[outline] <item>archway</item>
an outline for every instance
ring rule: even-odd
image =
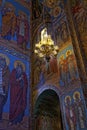
[[[59,98],[57,94],[54,90],[49,89],[44,91],[39,95],[39,96],[35,104],[34,112],[35,124],[34,130],[63,130],[62,118],[61,117],[60,103]]]

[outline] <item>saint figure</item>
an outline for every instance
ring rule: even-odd
[[[81,129],[84,128],[82,129],[87,128],[86,116],[85,111],[83,105],[84,107],[83,101],[81,99],[80,94],[77,90],[76,92],[74,92],[73,96],[74,100],[74,104],[76,113],[77,120],[79,124],[79,128]]]
[[[74,110],[74,107],[71,103],[71,97],[70,96],[66,96],[65,99],[65,106],[66,118],[68,126],[68,130],[76,130],[76,118]]]
[[[16,124],[20,123],[23,119],[25,110],[26,109],[27,101],[27,90],[28,84],[27,77],[25,71],[25,67],[23,63],[19,61],[15,61],[14,65],[15,67],[12,71],[10,77],[10,110],[9,117],[10,123],[8,124]]]
[[[29,41],[29,22],[28,22],[26,14],[25,14],[22,12],[20,12],[18,17],[17,18],[17,43],[20,48],[25,49],[26,49],[27,46]]]

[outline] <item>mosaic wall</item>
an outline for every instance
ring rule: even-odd
[[[29,128],[29,124],[30,108],[30,102],[29,104],[30,98],[30,59],[29,55],[30,43],[30,12],[28,7],[27,9],[26,4],[26,2],[28,3],[30,8],[30,1],[28,1],[24,1],[23,3],[21,3],[21,1],[13,0],[0,0],[0,129],[4,129],[8,130],[13,129],[13,130],[17,129],[26,130]],[[24,2],[25,3],[24,6],[23,4]]]
[[[72,2],[71,0],[72,14],[73,18],[75,23],[74,22],[75,25],[79,40],[79,43],[81,51],[84,61],[86,69],[87,69],[87,13],[86,8],[87,2],[84,0],[83,1],[81,0],[77,1],[73,0]]]
[[[44,23],[40,22],[43,21],[43,17],[41,12],[43,11],[41,7],[43,7],[45,16],[44,17],[45,21],[49,20],[48,21],[47,25],[48,29],[48,33],[51,34],[52,37],[55,43],[55,44],[59,46],[59,51],[57,57],[50,57],[50,59],[49,63],[44,59],[39,59],[36,55],[34,58],[34,82],[33,91],[34,89],[33,96],[33,101],[35,104],[35,98],[42,92],[48,88],[48,89],[52,89],[57,93],[60,98],[60,100],[62,115],[63,126],[64,130],[79,130],[83,129],[85,130],[87,127],[87,121],[86,123],[87,117],[87,113],[85,101],[84,99],[82,87],[79,75],[77,63],[72,43],[72,37],[71,37],[67,19],[64,9],[64,4],[60,1],[51,1],[47,0],[43,1],[42,0],[38,2],[33,6],[38,5],[34,8],[38,8],[37,12],[38,10],[37,16],[35,13],[33,17],[34,25],[33,23],[34,37],[34,43],[37,43],[40,39],[39,40],[40,31],[45,27]],[[77,6],[74,8],[72,7],[73,14],[75,19],[77,18],[78,19],[75,23],[78,30],[80,36],[79,35],[80,38],[84,37],[83,40],[85,40],[86,36],[86,30],[87,32],[86,25],[86,17],[84,11],[84,10],[80,4],[78,8]],[[84,33],[80,32],[81,26],[82,24],[82,28],[83,30],[84,28]],[[75,0],[71,0],[74,1],[71,3],[75,4]],[[84,42],[85,47],[86,46],[86,42]],[[84,21],[84,26],[82,21],[82,20]],[[79,9],[81,9],[80,11],[79,13]],[[80,20],[81,21],[81,25],[80,24]],[[79,16],[77,14],[78,12]],[[86,52],[85,49],[84,52]],[[78,0],[76,1],[79,2]],[[82,13],[81,15],[79,14]]]
[[[75,56],[71,37],[63,2],[55,0],[54,1],[46,0],[37,0],[32,2],[32,17],[33,23],[32,27],[33,35],[32,33],[33,44],[32,46],[40,40],[40,33],[42,29],[46,26],[43,22],[45,21],[47,25],[48,33],[51,34],[53,40],[54,40],[55,44],[59,46],[59,52],[57,57],[50,57],[50,61],[48,63],[45,59],[41,59],[36,56],[34,58],[33,77],[34,75],[33,90],[33,101],[35,101],[35,97],[43,90],[48,87],[54,90],[58,95],[60,99],[61,108],[63,121],[63,126],[65,130],[72,130],[87,129],[87,114],[84,97],[83,95],[81,83],[79,76],[78,69]],[[18,129],[28,130],[29,124],[28,119],[30,115],[30,102],[29,104],[30,98],[30,59],[29,55],[30,51],[30,12],[31,4],[30,0],[0,0],[0,129],[4,129],[8,130],[13,129],[13,130]],[[85,1],[81,2],[77,0],[72,0],[71,3],[72,14],[74,19],[76,28],[82,44],[81,46],[85,56],[85,61],[86,59],[86,35],[87,31],[86,22],[87,21],[86,16],[87,15],[85,11],[87,6],[82,6],[87,4]]]
[[[61,48],[64,44],[66,41],[70,39],[69,36],[69,31],[66,19],[65,17],[65,15],[62,2],[59,2],[55,1],[54,0],[53,5],[49,2],[51,1],[41,1],[36,3],[34,2],[33,1],[33,5],[36,5],[35,8],[37,7],[42,6],[41,10],[43,7],[44,12],[42,12],[46,15],[44,16],[41,16],[43,15],[36,17],[38,18],[34,17],[32,18],[36,20],[33,25],[34,32],[36,32],[36,35],[34,37],[34,41],[35,43],[39,41],[40,39],[40,34],[41,30],[45,27],[45,24],[42,24],[37,30],[37,26],[36,28],[38,22],[37,21],[41,22],[40,21],[40,18],[42,23],[43,17],[44,17],[44,20],[48,20],[48,26],[47,24],[48,33],[51,34],[52,37],[56,44]],[[43,83],[47,80],[48,80],[52,79],[52,76],[56,74],[57,75],[58,75],[57,60],[55,57],[51,57],[50,60],[50,61],[49,65],[45,59],[44,60],[42,59],[37,59],[39,58],[35,56],[35,60],[34,62],[35,66],[34,75],[36,77],[34,81],[34,86],[40,86],[40,82],[41,84]],[[57,12],[56,17],[53,13],[55,9],[56,8],[57,8]],[[49,20],[52,19],[53,21],[49,21]],[[63,18],[60,17],[64,16]],[[56,4],[54,3],[57,2]],[[55,7],[50,7],[53,6]],[[44,3],[44,7],[43,5]],[[58,5],[58,9],[57,7]],[[51,23],[53,22],[53,24]],[[33,14],[34,16],[34,13]],[[55,21],[57,22],[54,22]]]
[[[67,130],[74,130],[72,129],[77,130],[81,130],[81,129],[85,130],[87,127],[87,112],[85,106],[85,102],[83,96],[82,90],[81,89],[77,89],[73,91],[66,94],[67,95],[62,96],[63,103],[63,107],[62,108],[64,112],[63,118],[65,121],[64,128]]]
[[[72,82],[73,84],[78,81],[79,81],[79,76],[76,62],[75,55],[74,54],[72,45],[70,45],[68,46],[61,51],[59,53],[57,59],[58,57],[57,61],[58,59],[58,67],[59,71],[58,69],[59,75],[59,81],[60,87],[67,87],[71,85]]]
[[[18,45],[16,46],[23,49],[25,49],[29,48],[29,16],[30,18],[29,12],[25,7],[16,2],[15,1],[15,0],[13,2],[9,0],[5,1],[7,2],[3,1],[2,2],[0,9],[1,10],[0,13],[0,36],[1,38],[12,42],[12,44]]]

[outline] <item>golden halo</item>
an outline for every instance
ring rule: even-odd
[[[45,3],[47,7],[52,8],[53,8],[57,5],[58,1],[56,0],[45,0]]]
[[[56,17],[60,14],[61,10],[61,8],[57,6],[53,9],[53,16]]]
[[[71,56],[72,51],[71,50],[67,50],[66,55],[67,58],[70,54]]]
[[[59,61],[64,60],[64,55],[63,54],[59,57]]]
[[[14,5],[8,2],[6,2],[5,7],[8,8],[12,8],[10,9],[15,10],[15,6],[12,6]]]
[[[67,101],[66,100],[69,99],[70,99],[70,103],[71,101],[71,97],[70,96],[66,96],[65,98],[65,104]]]
[[[74,97],[78,94],[80,100],[80,92],[76,91],[75,93],[74,91],[73,98],[75,101],[76,97]]]
[[[27,18],[27,14],[22,11],[18,11],[19,16],[25,16],[23,17]]]
[[[10,60],[9,59],[5,54],[1,53],[0,52],[0,57],[5,58],[7,66],[8,64],[9,66]]]
[[[16,68],[18,64],[22,66],[23,67],[23,71],[25,71],[26,67],[25,69],[25,64],[22,62],[18,60],[17,59],[14,63],[14,67]]]

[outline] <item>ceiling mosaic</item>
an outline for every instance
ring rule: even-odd
[[[64,9],[63,2],[59,0],[35,0],[37,1],[33,1],[32,4],[33,19],[36,19],[42,17],[46,17],[46,15],[47,15],[52,18],[52,20],[56,18],[61,16],[64,12]],[[41,15],[44,14],[44,16]]]
[[[50,15],[54,17],[58,17],[63,11],[62,8],[63,10],[63,3],[61,1],[57,0],[44,0],[44,2],[43,2],[46,8],[47,7],[48,8]]]

